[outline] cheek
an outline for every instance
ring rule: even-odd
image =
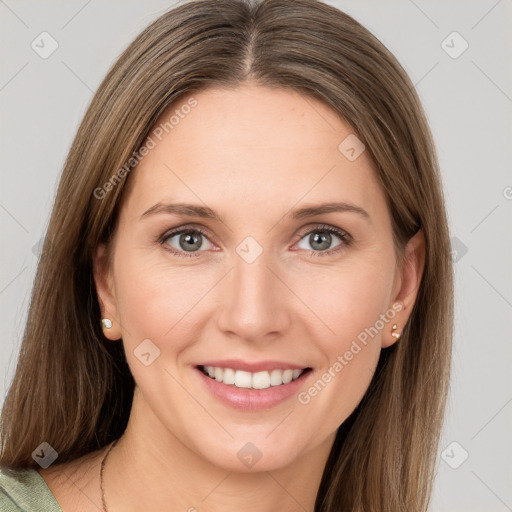
[[[333,353],[344,350],[348,344],[374,325],[381,315],[391,308],[389,301],[393,279],[392,259],[379,258],[375,257],[354,258],[341,264],[336,270],[329,269],[329,272],[316,272],[314,279],[297,279],[297,295],[302,298],[309,309],[323,325],[323,335],[318,337],[318,330],[316,339],[325,341],[325,352],[332,356]],[[383,327],[379,321],[380,332]]]
[[[144,254],[134,247],[126,247],[124,252],[120,250],[118,254],[125,254],[115,264],[116,297],[118,313],[123,331],[123,340],[128,356],[144,339],[151,339],[160,349],[163,356],[167,355],[172,358],[186,348],[197,329],[200,321],[204,316],[204,308],[213,295],[212,290],[218,280],[218,274],[200,265],[179,265],[168,261],[160,254]]]
[[[318,319],[311,335],[321,355],[316,384],[305,392],[303,403],[315,401],[321,415],[330,419],[332,429],[344,421],[357,405],[366,391],[375,371],[380,356],[382,334],[391,328],[393,311],[388,302],[393,278],[393,259],[378,258],[376,254],[372,257],[345,262],[336,271],[322,274],[318,273],[314,281],[315,285],[313,293],[306,294],[307,286],[304,282],[298,296],[308,296],[307,306],[314,312]],[[309,321],[310,327],[314,323]]]
[[[197,288],[187,281],[184,274],[143,257],[137,251],[130,247],[124,251],[119,250],[119,254],[123,254],[115,263],[115,283],[117,308],[124,333],[124,340],[133,343],[140,339],[148,338],[158,340],[186,315],[194,296],[197,292]]]
[[[316,322],[311,335],[321,355],[317,379],[298,402],[305,404],[311,403],[318,413],[328,419],[329,428],[335,428],[347,418],[361,400],[371,381],[381,352],[381,338],[386,329],[391,329],[394,311],[388,302],[392,283],[392,259],[368,258],[366,263],[360,259],[357,264],[341,266],[335,273],[316,275],[314,293],[310,293],[307,305],[317,316],[322,323]],[[303,290],[298,292],[299,296],[306,296],[306,285]]]
[[[317,428],[315,418],[324,418],[318,434],[326,435],[339,427],[350,415],[361,401],[366,392],[375,372],[381,351],[381,339],[383,327],[380,315],[386,312],[386,306],[383,306],[385,294],[382,288],[353,275],[337,283],[341,286],[328,300],[317,295],[314,306],[320,312],[321,320],[331,329],[327,331],[323,324],[317,327],[315,339],[316,350],[321,354],[315,377],[307,388],[303,389],[298,396],[298,401],[304,412],[304,427]]]

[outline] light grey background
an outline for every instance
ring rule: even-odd
[[[415,83],[431,124],[440,158],[456,260],[456,328],[452,386],[440,453],[432,512],[498,512],[512,510],[512,460],[511,311],[512,307],[511,252],[512,177],[510,171],[512,84],[510,55],[512,0],[498,0],[429,2],[425,0],[367,1],[358,0],[329,1],[364,24],[396,55]],[[1,65],[0,70],[1,133],[0,220],[1,231],[0,306],[0,403],[4,397],[15,367],[37,263],[37,245],[44,233],[63,162],[85,109],[106,71],[123,49],[146,25],[174,4],[168,1],[56,1],[52,2],[0,0]],[[43,31],[48,31],[60,46],[48,59],[42,59],[30,46]],[[456,30],[470,46],[456,59],[444,51],[459,52],[465,43],[457,36],[448,36]]]

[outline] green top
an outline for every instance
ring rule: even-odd
[[[4,467],[0,467],[0,512],[63,512],[50,489],[47,485],[45,481],[36,469],[15,469]]]

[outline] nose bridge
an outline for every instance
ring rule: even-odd
[[[233,275],[233,280],[235,295],[237,302],[252,304],[256,306],[261,303],[264,297],[268,298],[271,294],[272,282],[276,278],[269,269],[270,264],[268,256],[262,254],[254,262],[249,262],[238,256],[235,260]]]
[[[221,318],[220,326],[223,330],[234,332],[245,339],[258,339],[269,333],[279,331],[285,328],[288,316],[286,310],[285,290],[282,284],[268,267],[272,268],[271,251],[263,251],[254,258],[255,247],[241,245],[242,251],[238,248],[234,258],[233,270],[224,290],[225,296]],[[242,250],[249,247],[248,252]]]

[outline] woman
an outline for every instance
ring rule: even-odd
[[[210,511],[427,511],[449,380],[452,328],[452,271],[447,223],[435,149],[420,102],[406,73],[386,48],[355,20],[329,5],[309,0],[201,0],[177,6],[146,28],[118,59],[97,91],[79,129],[66,162],[44,244],[17,369],[2,412],[1,510]]]

